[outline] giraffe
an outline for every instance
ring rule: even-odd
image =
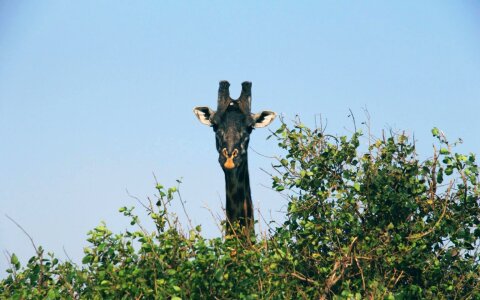
[[[230,98],[229,89],[230,85],[228,81],[220,81],[219,85],[218,96],[217,110],[214,111],[208,107],[195,107],[194,112],[201,123],[212,127],[216,138],[216,147],[219,154],[219,162],[224,172],[226,189],[226,200],[227,234],[233,234],[232,224],[238,222],[242,231],[254,233],[254,223],[253,208],[250,187],[248,168],[248,161],[247,152],[250,134],[254,128],[260,128],[268,126],[274,119],[276,115],[273,111],[264,111],[254,114],[251,113],[251,89],[252,83],[247,81],[242,83],[242,89],[240,97],[236,100]]]

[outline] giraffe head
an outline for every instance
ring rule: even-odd
[[[265,111],[255,114],[251,114],[251,82],[243,82],[241,94],[237,100],[230,99],[229,90],[230,84],[226,81],[221,81],[219,85],[217,111],[215,111],[207,107],[195,107],[194,112],[200,122],[213,128],[216,138],[216,147],[219,154],[219,163],[225,171],[232,170],[246,162],[247,158],[247,151],[249,140],[249,136],[254,128],[261,128],[270,124],[275,119],[276,113],[269,111]]]

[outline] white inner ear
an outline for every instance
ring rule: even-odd
[[[260,113],[258,113],[253,115],[253,118],[255,121],[254,127],[257,128],[262,128],[267,126],[271,123],[272,123],[276,116],[276,113],[275,113],[271,111],[264,111]]]
[[[213,117],[215,113],[216,112],[207,107],[195,107],[193,110],[195,114],[201,123],[206,125],[208,126],[212,126],[212,124],[211,120]]]

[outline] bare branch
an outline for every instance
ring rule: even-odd
[[[189,216],[187,212],[186,207],[185,208],[184,202],[180,193],[179,187],[177,187],[177,193],[179,197],[179,199],[183,209],[183,211],[188,221],[191,230],[192,229],[195,227],[192,224],[191,218]]]
[[[29,239],[37,254],[40,255],[39,251],[33,239],[25,229],[18,223],[12,218],[6,214],[4,215],[17,226]]]

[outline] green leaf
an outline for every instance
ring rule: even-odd
[[[12,254],[11,257],[11,261],[10,259],[11,264],[15,266],[15,268],[19,269],[18,268],[17,266],[21,265],[19,263],[18,256],[17,258],[16,254]]]
[[[92,261],[92,257],[91,255],[88,255],[84,256],[82,260],[82,264],[88,264]]]
[[[10,261],[12,264],[13,265],[19,264],[18,263],[18,258],[15,254],[15,252],[10,259]]]
[[[450,154],[450,151],[446,148],[441,148],[440,150],[440,154],[445,155]]]
[[[171,276],[176,274],[177,273],[176,270],[172,269],[168,269],[166,272],[167,274]]]
[[[453,172],[453,167],[450,167],[450,166],[446,168],[445,171],[446,176],[447,175],[451,175]]]
[[[217,271],[216,271],[214,276],[216,280],[220,282],[221,280],[222,282],[223,276],[223,271],[221,269],[217,269]]]
[[[354,188],[358,193],[360,190],[360,184],[357,182],[355,182],[354,184]]]
[[[47,299],[56,299],[56,293],[54,289],[50,289],[47,294]]]
[[[438,183],[441,184],[443,181],[443,170],[444,169],[440,168],[436,178]]]
[[[111,282],[107,280],[103,280],[103,282],[102,280],[100,284],[103,286],[110,285],[111,283]]]

